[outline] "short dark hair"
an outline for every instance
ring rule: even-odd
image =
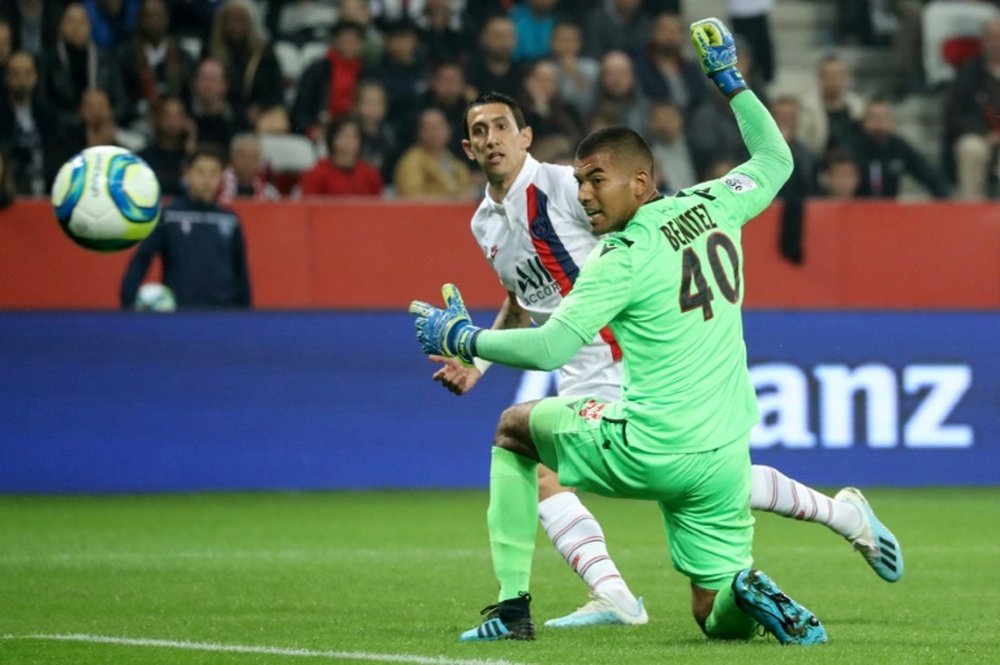
[[[359,133],[361,133],[361,124],[359,119],[353,114],[349,114],[340,117],[329,122],[326,128],[325,135],[325,143],[330,154],[333,155],[333,144],[336,136],[345,126],[352,125],[357,128]]]
[[[199,158],[207,158],[215,160],[219,163],[221,167],[225,168],[227,161],[225,151],[221,146],[215,143],[201,143],[196,146],[190,154],[187,160],[187,167],[191,167]]]
[[[502,104],[507,106],[511,112],[518,130],[524,129],[527,125],[523,111],[518,103],[514,99],[507,95],[495,91],[483,93],[478,96],[471,102],[466,107],[463,113],[463,125],[466,139],[470,138],[470,128],[468,124],[468,114],[473,108],[488,104]]]
[[[824,161],[824,168],[828,169],[835,165],[846,164],[851,164],[858,168],[858,163],[854,154],[849,150],[845,148],[835,146],[826,153]]]
[[[355,32],[360,39],[364,40],[366,35],[366,28],[363,24],[349,20],[339,20],[333,26],[331,32],[331,37],[337,37],[342,32],[346,30],[351,30]]]
[[[637,132],[628,127],[615,125],[596,130],[585,137],[578,145],[576,151],[576,159],[580,160],[602,150],[609,150],[616,154],[636,159],[642,162],[643,167],[653,174],[653,156],[647,143]]]

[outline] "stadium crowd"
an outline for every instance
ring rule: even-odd
[[[724,172],[747,157],[732,111],[687,54],[687,26],[677,0],[27,0],[0,0],[0,158],[0,204],[17,196],[45,196],[59,166],[79,150],[92,145],[117,144],[137,152],[155,168],[166,195],[180,194],[185,163],[198,145],[215,144],[229,157],[220,199],[350,195],[467,200],[480,198],[484,182],[463,151],[463,109],[481,91],[499,91],[518,99],[534,132],[533,155],[541,161],[568,162],[579,139],[591,130],[614,124],[627,124],[647,138],[655,154],[659,188],[668,193]],[[941,159],[928,160],[895,130],[893,112],[900,90],[863,99],[852,86],[849,66],[833,52],[818,62],[815,89],[767,99],[768,84],[776,77],[769,14],[779,10],[771,0],[730,1],[731,20],[739,33],[740,69],[774,114],[795,155],[796,173],[781,195],[796,202],[811,196],[896,198],[902,175],[909,174],[933,197],[981,199],[997,195],[997,150],[1000,138],[1000,19],[987,19],[944,95]],[[854,25],[841,5],[877,5],[838,2],[837,41],[876,41],[870,24]]]

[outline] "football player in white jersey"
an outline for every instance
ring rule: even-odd
[[[586,256],[597,242],[585,213],[577,199],[577,186],[571,167],[538,162],[528,152],[533,137],[518,103],[500,93],[484,93],[466,109],[464,150],[483,169],[488,183],[484,198],[470,223],[477,242],[508,292],[493,325],[494,330],[543,324],[571,288]],[[608,554],[601,527],[576,496],[573,489],[561,486],[555,473],[539,464],[539,517],[546,534],[590,590],[590,601],[571,614],[544,623],[552,628],[605,624],[642,624],[649,621],[641,599],[634,597]],[[849,540],[881,578],[895,582],[902,574],[902,561],[884,561],[873,535],[871,510],[860,491],[845,487],[831,499],[767,466],[753,465],[751,507],[797,519],[822,523]],[[605,328],[559,371],[559,395],[584,396],[611,401],[620,399],[621,371],[620,352],[611,331]],[[489,365],[477,358],[475,367],[466,368],[451,357],[430,356],[443,365],[432,377],[458,396],[472,390]]]

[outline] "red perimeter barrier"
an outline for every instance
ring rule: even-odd
[[[861,202],[841,203],[814,201],[805,208],[805,265],[795,266],[779,257],[777,245],[780,206],[776,204],[744,228],[746,306],[753,308],[1000,309],[1000,206],[994,204]],[[469,223],[474,204],[426,204],[341,200],[276,203],[244,203],[236,206],[245,226],[255,306],[259,308],[305,309],[313,308],[402,309],[414,298],[438,300],[440,284],[451,280],[460,287],[470,307],[494,308],[503,300],[503,289],[470,234]],[[0,309],[117,308],[119,284],[132,251],[104,255],[78,248],[62,234],[46,201],[19,201],[0,213]]]

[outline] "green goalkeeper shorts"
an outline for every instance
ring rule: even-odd
[[[621,402],[606,403],[589,398],[557,397],[542,400],[533,407],[530,417],[531,434],[542,463],[558,472],[560,483],[607,496],[658,501],[663,515],[673,566],[699,587],[718,590],[730,583],[734,574],[752,565],[753,518],[749,507],[750,487],[749,433],[736,440],[704,452],[674,454],[637,449],[628,445],[625,421],[618,417],[621,413]]]

